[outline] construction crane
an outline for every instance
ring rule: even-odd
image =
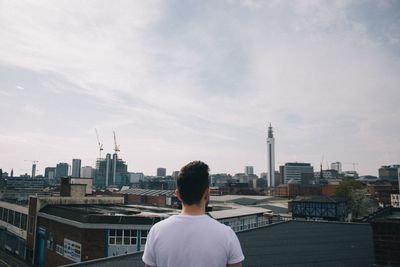
[[[121,151],[120,150],[118,145],[117,144],[116,138],[115,131],[113,131],[114,139],[115,148],[114,149],[114,150],[117,155],[117,152]]]
[[[101,153],[103,149],[103,145],[104,144],[100,143],[98,132],[96,128],[95,129],[96,135],[98,143],[99,149],[99,157],[101,160]]]

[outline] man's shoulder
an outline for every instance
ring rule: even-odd
[[[175,219],[176,219],[176,215],[173,215],[169,217],[156,223],[151,227],[154,228],[155,228],[155,229],[164,227],[174,223]]]

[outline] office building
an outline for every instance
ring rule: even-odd
[[[314,171],[312,166],[308,163],[286,163],[284,166],[284,183],[287,184],[290,180],[301,183],[305,184],[310,183],[310,181],[314,179]]]
[[[157,168],[157,176],[160,177],[165,177],[166,175],[166,168]]]
[[[118,158],[118,156],[115,152],[111,160],[111,154],[107,153],[105,158],[99,158],[96,163],[95,185],[101,187],[107,187],[113,185],[122,186],[128,184],[129,175],[127,169],[128,168],[126,164],[123,160]]]
[[[90,166],[85,166],[81,168],[81,176],[79,177],[84,178],[93,178],[94,176],[94,169]]]
[[[331,169],[336,170],[339,174],[342,173],[342,163],[340,162],[335,162],[331,163]]]
[[[58,163],[56,166],[55,178],[56,182],[59,182],[62,177],[68,177],[69,171],[69,164],[67,163]]]
[[[270,123],[268,129],[267,146],[267,150],[268,166],[267,165],[268,172],[268,186],[272,188],[276,187],[275,186],[275,143],[273,134],[273,130],[271,125]]]
[[[81,174],[81,160],[79,159],[73,159],[72,162],[72,175],[70,176],[74,177],[79,178]]]
[[[56,168],[54,167],[46,167],[45,169],[45,173],[44,177],[48,180],[54,180],[55,178]]]
[[[245,166],[245,174],[248,175],[254,175],[254,167],[252,166]]]

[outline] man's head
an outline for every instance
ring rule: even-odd
[[[177,189],[183,204],[190,205],[196,204],[200,204],[200,203],[205,192],[209,186],[209,169],[208,165],[203,162],[199,161],[193,161],[186,165],[181,169],[177,179]]]

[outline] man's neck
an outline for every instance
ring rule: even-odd
[[[201,202],[199,205],[194,204],[192,205],[187,205],[183,204],[182,206],[182,210],[180,214],[183,215],[189,215],[194,216],[203,215],[205,214],[205,210],[204,205],[203,206]]]

